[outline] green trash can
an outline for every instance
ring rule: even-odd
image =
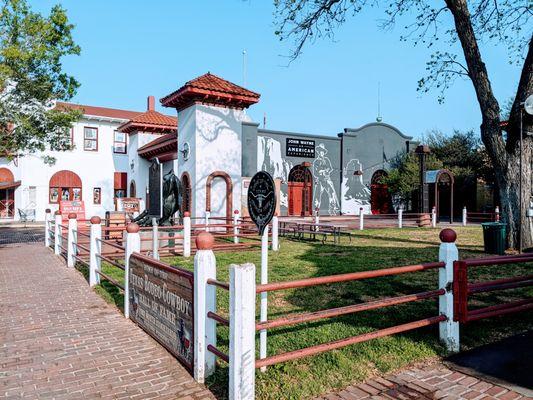
[[[483,230],[484,248],[485,253],[502,255],[505,254],[506,246],[506,224],[498,222],[491,222],[487,223],[482,223]]]

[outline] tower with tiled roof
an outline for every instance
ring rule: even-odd
[[[193,216],[204,217],[207,210],[211,215],[231,218],[233,211],[241,209],[242,177],[242,122],[249,120],[245,113],[245,109],[259,101],[260,95],[208,72],[208,73],[187,82],[181,87],[160,100],[163,106],[174,108],[178,111],[178,169],[182,182],[190,182],[191,203],[188,208]]]

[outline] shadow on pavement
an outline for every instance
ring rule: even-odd
[[[528,396],[533,396],[533,331],[517,335],[492,344],[486,345],[449,357],[446,361],[449,367],[470,375],[477,376],[510,389]]]

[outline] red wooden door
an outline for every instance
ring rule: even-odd
[[[293,215],[297,216],[301,215],[302,211],[303,203],[303,196],[304,182],[289,182],[289,215]]]

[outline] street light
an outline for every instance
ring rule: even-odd
[[[524,135],[523,126],[523,113],[522,106],[526,113],[533,116],[533,95],[529,95],[523,103],[520,103],[520,159],[519,161],[520,165],[519,198],[519,253],[522,253],[522,227],[523,207],[522,180],[523,171],[522,173],[523,155],[523,133]],[[530,134],[528,131],[527,133],[528,137]]]
[[[415,152],[419,158],[420,189],[419,190],[419,213],[425,213],[429,212],[428,191],[426,180],[426,161],[427,157],[430,153],[430,148],[426,145],[420,145],[416,147]]]

